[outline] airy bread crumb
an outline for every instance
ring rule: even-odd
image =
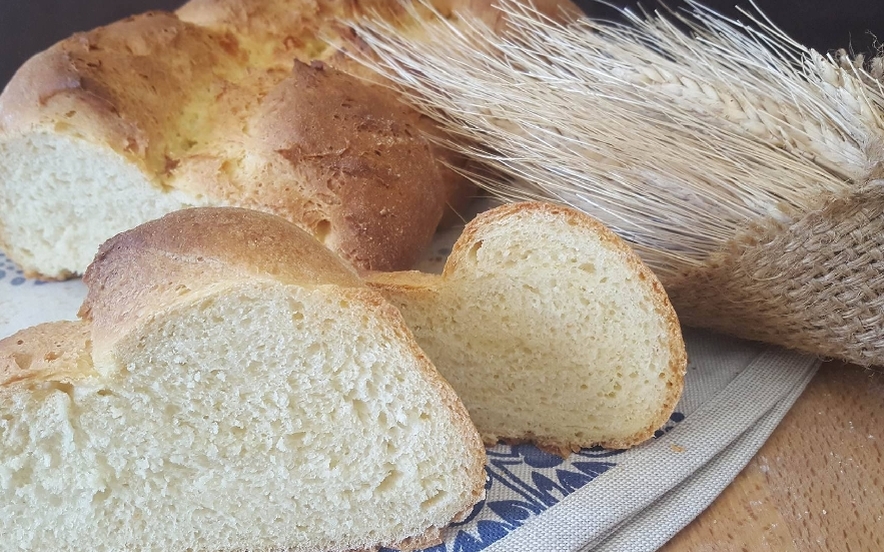
[[[659,281],[624,241],[598,222],[576,210],[535,202],[506,205],[481,214],[468,225],[453,249],[441,276],[414,272],[374,273],[368,282],[399,307],[421,346],[461,397],[487,444],[503,439],[527,440],[561,451],[596,445],[618,448],[628,447],[648,439],[668,418],[680,397],[686,365],[686,354],[678,320]]]
[[[461,403],[418,348],[397,310],[360,282],[354,272],[306,234],[280,218],[240,209],[209,208],[179,211],[114,238],[105,245],[87,273],[89,292],[81,321],[51,323],[27,329],[0,342],[0,532],[5,550],[255,550],[336,551],[438,541],[439,529],[469,510],[484,494],[484,448]]]

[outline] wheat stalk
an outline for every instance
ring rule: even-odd
[[[857,187],[871,185],[884,165],[881,74],[884,70],[881,60],[850,59],[844,52],[833,58],[795,43],[757,12],[750,27],[691,2],[689,11],[639,14],[623,9],[624,25],[583,19],[566,24],[556,23],[525,4],[503,0],[499,6],[510,22],[510,32],[496,35],[482,21],[469,16],[420,22],[420,40],[395,25],[373,20],[359,25],[357,31],[376,56],[365,62],[388,76],[415,106],[441,123],[451,136],[444,144],[480,163],[484,169],[467,175],[504,200],[539,198],[568,203],[597,217],[633,243],[645,260],[663,277],[697,265],[751,223],[765,217],[785,220],[829,196],[841,195]]]

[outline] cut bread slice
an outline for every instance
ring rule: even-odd
[[[104,245],[85,276],[89,289],[80,321],[43,324],[0,341],[0,532],[4,550],[255,550],[338,551],[386,546],[421,547],[438,541],[438,530],[471,509],[484,493],[484,448],[460,401],[417,346],[397,310],[360,282],[355,273],[308,235],[278,217],[240,209],[211,208],[179,211],[118,236]]]
[[[660,283],[627,244],[600,223],[577,211],[542,203],[531,202],[506,205],[481,214],[469,224],[455,244],[441,276],[416,272],[376,273],[368,281],[400,309],[422,348],[459,394],[487,445],[502,439],[527,440],[562,452],[595,445],[616,448],[628,447],[644,441],[666,422],[681,395],[687,357],[677,318]]]

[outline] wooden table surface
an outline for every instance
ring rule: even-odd
[[[826,363],[760,451],[708,509],[661,549],[666,552],[745,551],[884,551],[884,393],[884,370],[874,371],[839,363]]]

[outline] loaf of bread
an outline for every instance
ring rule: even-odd
[[[17,72],[0,97],[0,248],[29,275],[58,280],[81,274],[100,244],[112,235],[180,208],[196,206],[238,206],[266,211],[293,221],[359,269],[387,270],[410,268],[442,220],[472,197],[475,188],[450,167],[460,164],[453,154],[427,140],[440,132],[433,122],[403,104],[396,93],[346,53],[365,46],[345,24],[367,14],[387,18],[407,32],[416,27],[400,0],[192,0],[173,13],[146,13],[66,39],[30,59]],[[490,0],[433,0],[442,16],[454,17],[452,9],[468,10],[499,27],[505,24]],[[573,16],[577,9],[567,0],[542,0],[539,7],[552,15]]]
[[[0,549],[43,551],[212,551],[253,550],[340,551],[386,546],[419,547],[438,542],[438,529],[468,512],[484,494],[484,447],[461,402],[417,346],[397,310],[359,280],[354,271],[293,224],[271,215],[231,207],[181,210],[117,236],[105,244],[84,276],[89,288],[79,321],[50,323],[25,330],[0,342]]]
[[[441,275],[407,272],[371,275],[369,283],[399,307],[422,348],[459,395],[488,445],[500,439],[527,440],[561,452],[596,445],[621,449],[644,441],[666,422],[681,395],[687,358],[678,320],[659,281],[625,242],[597,221],[575,210],[529,201],[488,210],[469,223],[454,246]]]
[[[380,269],[408,268],[431,238],[448,205],[458,203],[473,192],[471,186],[439,162],[449,155],[429,144],[424,133],[434,133],[434,124],[401,103],[393,92],[332,68],[335,64],[359,72],[340,50],[355,40],[336,19],[347,20],[366,10],[396,5],[395,0],[377,0],[358,4],[347,0],[196,1],[176,14],[154,11],[68,38],[27,61],[0,95],[0,246],[28,275],[56,279],[81,274],[101,243],[112,235],[177,209],[193,206],[243,206],[277,214],[297,223],[357,267]]]

